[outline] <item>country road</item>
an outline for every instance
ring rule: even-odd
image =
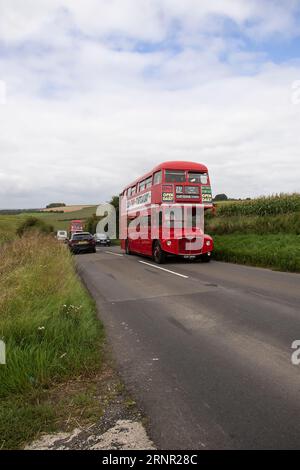
[[[159,449],[261,449],[300,448],[300,367],[291,364],[292,342],[300,337],[300,275],[216,262],[206,264],[173,261],[159,267],[147,258],[123,255],[119,248],[99,248],[96,254],[82,255],[75,257],[79,272],[96,301],[125,384],[148,418],[148,432]]]

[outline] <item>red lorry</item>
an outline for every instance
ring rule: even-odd
[[[73,233],[82,232],[84,231],[84,224],[82,220],[72,220],[70,223],[70,235],[72,236]]]

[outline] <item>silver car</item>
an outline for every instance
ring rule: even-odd
[[[96,233],[94,236],[94,238],[96,242],[97,245],[110,246],[111,242],[109,236],[104,233]]]

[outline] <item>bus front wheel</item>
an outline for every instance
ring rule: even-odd
[[[125,251],[127,255],[131,255],[131,252],[129,246],[129,241],[127,238],[125,246]]]
[[[161,248],[160,243],[157,241],[156,241],[153,246],[153,260],[158,264],[163,264],[165,261],[165,254]]]
[[[201,255],[201,261],[205,263],[209,263],[211,259],[210,254],[209,256],[206,252],[205,254]]]

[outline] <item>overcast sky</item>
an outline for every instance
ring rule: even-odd
[[[125,185],[164,160],[189,160],[204,163],[209,167],[214,195],[223,192],[235,198],[299,190],[300,122],[300,0],[0,0],[0,208],[42,207],[51,202],[80,203],[100,203],[120,192]]]

